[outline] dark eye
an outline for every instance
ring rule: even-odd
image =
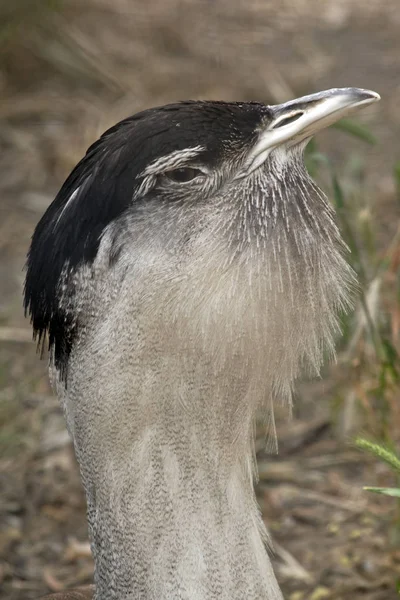
[[[291,123],[295,121],[299,118],[304,114],[303,112],[299,112],[294,114],[287,116],[289,117],[284,118],[275,125],[274,125],[272,129],[275,129]]]
[[[177,169],[170,171],[165,174],[166,177],[171,180],[178,183],[183,183],[188,182],[194,179],[203,173],[198,169],[193,168],[189,167],[185,167],[183,168]]]

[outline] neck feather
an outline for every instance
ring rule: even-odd
[[[252,391],[241,384],[227,389],[224,374],[220,371],[218,378],[210,377],[210,365],[199,360],[190,373],[181,373],[177,386],[177,367],[171,358],[167,365],[163,358],[154,359],[154,372],[143,374],[141,390],[129,384],[115,397],[106,382],[116,370],[125,371],[127,367],[119,358],[106,366],[100,381],[98,397],[80,401],[79,427],[74,432],[88,503],[88,515],[96,569],[96,599],[165,600],[180,598],[184,600],[281,600],[280,594],[266,549],[267,535],[257,506],[253,489],[253,421],[254,403],[242,401]],[[108,402],[109,410],[88,413],[93,399],[99,407]]]

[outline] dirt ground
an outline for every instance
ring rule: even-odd
[[[21,308],[24,260],[33,229],[65,177],[94,138],[111,123],[144,107],[187,98],[250,99],[274,103],[329,87],[357,86],[374,89],[382,95],[382,102],[359,115],[380,141],[370,147],[332,130],[321,135],[319,141],[346,179],[351,165],[361,160],[365,193],[373,212],[378,237],[385,241],[396,228],[400,214],[392,172],[400,158],[400,7],[397,0],[318,0],[215,0],[149,0],[88,0],[85,4],[67,0],[46,17],[37,14],[37,3],[19,0],[13,11],[0,6],[0,16],[9,20],[13,34],[3,43],[0,64],[0,464],[0,599],[25,600],[91,581],[93,570],[87,539],[85,504],[75,460],[60,410],[48,384],[45,359],[40,362]],[[400,576],[400,550],[392,528],[398,516],[394,500],[364,493],[361,486],[394,484],[387,470],[351,447],[340,434],[340,427],[332,418],[332,406],[341,374],[340,365],[326,370],[326,379],[300,384],[293,420],[279,419],[279,456],[265,453],[261,427],[257,443],[260,474],[258,496],[275,548],[275,567],[287,600],[355,599],[388,600],[396,598],[395,583]]]

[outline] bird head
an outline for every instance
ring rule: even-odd
[[[137,310],[157,322],[175,324],[190,323],[191,332],[183,326],[181,336],[190,341],[208,328],[216,351],[221,355],[221,339],[230,340],[228,329],[243,340],[246,336],[257,349],[267,337],[278,362],[289,359],[287,349],[278,352],[283,333],[294,354],[290,373],[295,377],[299,363],[309,360],[318,368],[321,358],[321,339],[325,337],[331,345],[331,335],[336,326],[334,313],[346,304],[353,275],[342,256],[344,248],[329,203],[307,173],[302,159],[305,145],[315,133],[355,109],[380,99],[375,92],[354,88],[342,88],[314,94],[278,105],[239,102],[189,101],[146,110],[115,125],[93,144],[68,178],[36,228],[28,257],[24,307],[31,314],[34,330],[42,341],[47,331],[56,367],[63,373],[78,336],[99,325],[124,295],[130,298],[130,308],[125,307],[125,318]]]

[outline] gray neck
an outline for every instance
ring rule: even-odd
[[[153,363],[154,371],[145,373],[139,382],[136,376],[134,387],[112,398],[106,383],[114,369],[128,372],[121,356],[119,366],[112,360],[97,377],[98,396],[83,399],[79,392],[79,423],[70,423],[87,494],[89,522],[95,565],[96,600],[170,600],[174,598],[187,600],[281,600],[281,596],[265,546],[267,536],[255,498],[253,487],[253,402],[242,402],[251,391],[242,385],[243,373],[232,371],[228,389],[224,373],[210,378],[211,366],[199,363],[180,374],[171,362],[165,365],[162,358]],[[73,412],[72,390],[68,397],[68,416]],[[100,409],[94,415],[93,402]],[[182,377],[178,386],[176,376]],[[86,371],[89,381],[92,374]]]
[[[251,478],[249,472],[252,458],[250,444],[243,448],[241,457],[233,457],[230,448],[223,449],[215,440],[215,433],[208,423],[189,424],[188,420],[177,415],[166,422],[161,418],[137,438],[135,443],[141,454],[125,461],[123,472],[119,472],[116,466],[116,476],[121,477],[118,498],[107,485],[97,492],[95,501],[89,494],[89,513],[96,565],[97,600],[123,599],[166,600],[177,598],[184,600],[277,600],[281,597],[264,544],[266,535],[255,500]]]

